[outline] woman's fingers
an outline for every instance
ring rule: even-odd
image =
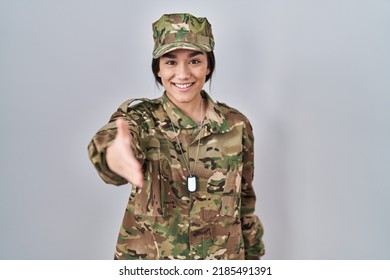
[[[106,158],[108,166],[111,170],[124,178],[133,185],[141,187],[144,181],[141,164],[136,158],[134,153],[131,147],[132,138],[126,122],[124,119],[121,118],[116,120],[117,134],[113,142],[107,149]]]

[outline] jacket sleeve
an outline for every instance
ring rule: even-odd
[[[260,257],[264,255],[265,251],[263,240],[262,240],[264,231],[261,223],[258,217],[254,214],[256,201],[256,197],[253,186],[254,166],[254,138],[252,128],[250,122],[245,118],[244,123],[245,125],[243,135],[243,164],[242,179],[241,202],[241,219],[245,250],[245,259],[260,259]]]
[[[112,143],[115,138],[117,129],[115,123],[116,119],[123,118],[127,121],[132,139],[131,147],[135,153],[136,156],[142,163],[145,157],[139,145],[139,122],[140,120],[135,112],[128,112],[128,105],[132,102],[125,101],[111,117],[108,123],[98,130],[98,131],[93,137],[88,147],[89,158],[96,169],[100,177],[108,184],[118,185],[123,185],[128,183],[124,178],[111,171],[108,166],[106,160],[106,151],[108,146]]]

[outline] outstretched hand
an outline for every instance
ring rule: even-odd
[[[106,159],[109,169],[124,178],[130,183],[135,186],[141,187],[144,182],[141,163],[136,159],[134,152],[131,147],[132,138],[127,124],[125,120],[121,118],[116,120],[117,132],[116,136],[112,144],[107,148],[106,155]]]

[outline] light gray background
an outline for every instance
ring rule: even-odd
[[[150,68],[152,47],[151,23],[164,13],[185,12],[208,17],[213,26],[216,43],[217,68],[211,87],[211,97],[235,107],[247,115],[253,124],[256,140],[256,165],[255,184],[258,197],[257,212],[265,226],[266,259],[390,259],[389,185],[390,181],[390,1],[381,0],[273,1],[138,1],[112,0],[108,1],[0,0],[0,161],[0,259],[112,259],[117,236],[130,188],[105,185],[88,160],[87,145],[95,131],[106,122],[122,101],[134,97],[159,97],[162,90],[155,86]]]

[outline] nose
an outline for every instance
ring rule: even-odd
[[[184,63],[180,63],[177,68],[176,77],[181,80],[185,80],[190,78],[191,74],[190,72],[189,65],[188,65]]]

